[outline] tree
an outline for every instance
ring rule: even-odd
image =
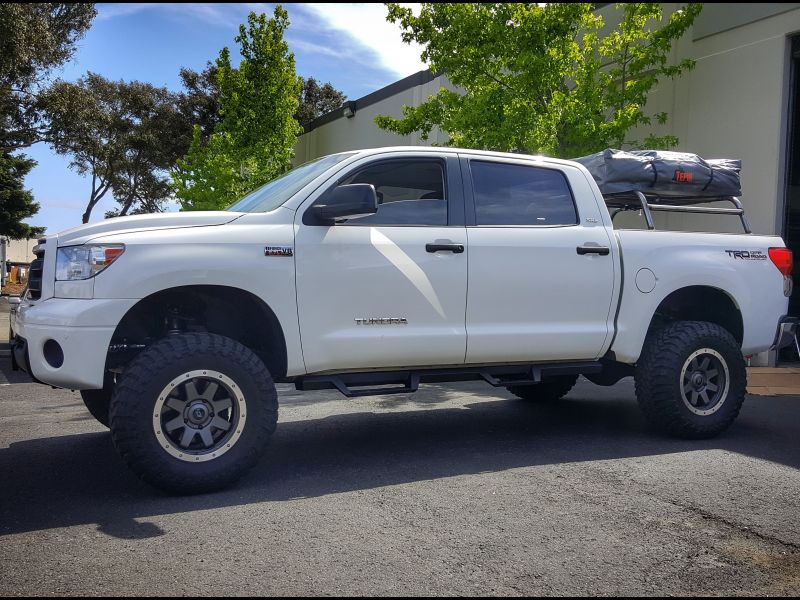
[[[91,176],[91,190],[82,221],[87,223],[95,206],[111,190],[120,206],[112,215],[124,215],[131,211],[159,211],[171,192],[167,172],[175,162],[182,148],[179,133],[184,124],[177,114],[175,95],[162,88],[139,82],[110,81],[97,74],[89,73],[75,83],[57,81],[41,99],[41,104],[50,116],[49,141],[55,151],[71,158],[70,167],[80,174]]]
[[[220,92],[218,82],[218,70],[216,64],[209,61],[203,71],[199,72],[186,68],[180,68],[180,75],[185,91],[180,94],[178,100],[178,109],[180,114],[186,122],[186,150],[191,143],[193,126],[197,124],[200,128],[201,138],[205,144],[221,120],[220,111]]]
[[[106,217],[145,213],[162,212],[164,203],[173,196],[169,171],[186,150],[186,131],[191,129],[181,115],[177,104],[178,96],[162,88],[134,81],[126,83],[120,81],[118,85],[120,95],[127,105],[129,124],[126,135],[120,139],[122,159],[111,174],[111,187],[119,208],[106,213]]]
[[[23,187],[24,178],[35,165],[35,161],[20,155],[14,156],[7,152],[0,152],[0,235],[6,236],[16,239],[36,237],[44,232],[44,227],[33,227],[23,223],[21,221],[36,214],[39,208],[38,203],[34,202],[32,193]]]
[[[603,19],[592,11],[594,4],[550,3],[423,4],[418,17],[409,9],[390,3],[387,20],[400,24],[404,41],[423,44],[422,57],[433,72],[444,71],[452,83],[465,91],[461,94],[444,88],[417,107],[404,106],[402,119],[383,115],[376,118],[378,126],[404,136],[419,131],[425,140],[435,126],[449,134],[448,145],[571,157],[621,145],[671,147],[679,141],[672,136],[649,136],[643,141],[628,139],[628,133],[635,127],[666,123],[666,113],[648,114],[645,110],[648,95],[662,77],[674,78],[695,65],[690,59],[670,65],[669,56],[673,43],[685,33],[701,10],[701,4],[688,4],[664,22],[660,4],[635,3],[618,5],[622,23],[608,34],[602,35]]]
[[[335,88],[329,83],[320,86],[316,79],[312,77],[307,79],[303,79],[299,99],[299,105],[295,117],[303,128],[319,116],[341,107],[346,100],[345,94]]]
[[[180,112],[189,124],[188,130],[187,149],[191,141],[192,125],[196,124],[200,126],[201,139],[206,143],[221,119],[219,103],[220,94],[217,79],[217,66],[209,62],[204,70],[199,72],[186,68],[179,70],[185,92],[181,93],[178,103]],[[343,92],[335,88],[330,82],[320,85],[315,78],[311,77],[307,79],[303,78],[298,98],[298,107],[294,117],[302,126],[306,126],[317,117],[341,107],[347,98]]]
[[[0,7],[0,234],[16,237],[32,237],[43,232],[43,228],[27,226],[19,221],[38,213],[39,204],[33,201],[32,193],[24,189],[24,178],[36,163],[23,155],[12,155],[12,151],[27,147],[43,139],[46,134],[46,123],[38,104],[38,95],[44,86],[49,71],[72,57],[76,43],[87,31],[96,13],[94,4],[34,3],[23,4],[3,3]]]
[[[288,24],[288,14],[279,4],[275,9],[273,18],[251,12],[248,17],[248,26],[242,25],[236,38],[243,58],[237,70],[231,67],[229,48],[223,48],[216,62],[221,121],[216,124],[213,134],[204,143],[199,125],[195,125],[189,150],[172,173],[175,192],[185,210],[217,209],[228,205],[249,191],[282,173],[290,166],[295,142],[300,129],[294,116],[298,106],[300,83],[295,71],[294,55],[290,52],[283,36]]]
[[[84,36],[96,14],[94,4],[66,3],[2,3],[0,7],[0,150],[10,151],[29,146],[44,138],[46,126],[36,102],[39,93],[46,83],[46,77],[50,70],[62,64],[74,54],[76,42]]]

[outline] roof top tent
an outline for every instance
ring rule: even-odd
[[[622,211],[641,210],[649,230],[655,229],[652,213],[656,211],[727,215],[734,215],[740,218],[745,233],[752,233],[739,198],[741,194],[740,174],[741,164],[739,160],[725,159],[706,160],[690,153],[654,150],[628,151],[608,149],[601,152],[575,159],[589,170],[599,187],[613,218]],[[697,206],[701,204],[726,201],[732,204],[733,208]]]

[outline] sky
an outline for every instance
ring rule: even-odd
[[[149,4],[143,3],[109,4],[97,4],[98,14],[86,36],[79,41],[75,56],[50,76],[72,81],[90,71],[114,80],[138,80],[180,91],[179,69],[184,66],[199,71],[216,58],[224,46],[230,47],[232,57],[237,57],[235,37],[250,11],[272,15],[274,4],[235,3],[215,4]],[[382,3],[360,4],[282,4],[289,14],[290,23],[285,37],[295,57],[298,76],[315,78],[322,83],[329,82],[354,100],[427,67],[419,59],[422,48],[402,43],[399,25],[386,22],[386,8]],[[24,152],[38,163],[24,181],[40,205],[39,213],[24,222],[47,227],[48,235],[79,225],[91,190],[90,178],[78,175],[69,168],[69,158],[56,155],[45,144],[39,143]],[[103,219],[105,212],[116,206],[109,193],[93,210],[91,222]]]

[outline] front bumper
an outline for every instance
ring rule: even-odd
[[[99,389],[103,387],[106,359],[110,342],[117,325],[136,300],[101,299],[86,300],[52,298],[34,303],[24,303],[19,306],[13,323],[14,339],[12,348],[15,362],[39,382],[68,389]],[[56,345],[60,351],[54,360],[53,349]]]
[[[11,353],[12,370],[16,371],[21,369],[33,377],[27,350],[27,341],[19,335],[15,335],[10,341]]]
[[[800,320],[793,317],[783,317],[779,322],[774,343],[771,349],[777,351],[793,343],[796,335],[800,326]]]

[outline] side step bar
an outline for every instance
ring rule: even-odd
[[[599,373],[603,368],[601,362],[591,361],[565,363],[549,363],[525,365],[469,367],[445,369],[428,369],[374,372],[349,373],[303,376],[295,380],[295,388],[302,391],[336,389],[346,397],[410,393],[417,391],[420,383],[453,382],[458,381],[483,380],[496,387],[503,387],[511,385],[524,385],[540,383],[545,378],[567,375]],[[395,385],[397,387],[373,387]]]

